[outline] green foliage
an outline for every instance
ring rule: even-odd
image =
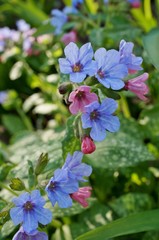
[[[157,46],[158,48],[159,35],[159,31],[158,29],[154,29],[145,36],[144,36],[143,40],[144,42],[144,46],[153,65],[158,69],[159,69],[159,54],[157,50],[156,52]]]
[[[77,238],[77,240],[87,240],[92,239],[90,240],[105,239],[111,239],[109,238],[125,235],[144,231],[153,230],[158,230],[159,228],[158,226],[159,222],[159,210],[150,210],[152,211],[147,211],[140,213],[134,214],[129,216],[112,222],[104,226],[99,227],[89,232],[84,234]]]

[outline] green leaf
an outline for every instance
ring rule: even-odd
[[[38,159],[40,154],[43,152],[48,152],[49,162],[45,168],[43,174],[49,173],[50,171],[50,178],[52,174],[53,176],[53,171],[58,168],[63,164],[61,145],[61,138],[63,137],[63,133],[52,131],[53,130],[48,130],[46,131],[40,131],[31,133],[27,132],[22,132],[17,135],[15,139],[16,141],[9,148],[10,153],[9,158],[10,161],[16,165],[16,167],[11,170],[8,177],[11,178],[18,177],[21,179],[27,179],[28,177],[28,161],[31,161],[33,164],[34,169],[36,164],[36,159]]]
[[[21,191],[25,189],[25,186],[22,180],[18,178],[14,178],[12,179],[11,180],[11,184],[9,185],[11,189],[18,191]]]
[[[1,181],[5,180],[9,172],[13,167],[13,165],[6,163],[8,164],[4,163],[6,164],[2,164],[0,167],[0,181]]]
[[[40,35],[52,33],[54,32],[54,26],[53,26],[49,23],[41,25],[33,35],[35,37],[42,36]]]
[[[83,208],[79,203],[75,202],[73,202],[73,204],[71,208],[62,208],[62,209],[56,205],[53,207],[52,208],[51,202],[48,201],[45,206],[47,208],[48,208],[52,211],[54,218],[58,218],[67,217],[73,216],[81,213],[87,210],[85,209],[87,208]],[[96,199],[94,198],[89,198],[88,203],[89,201],[89,207],[87,209],[93,205],[96,201]]]
[[[143,38],[143,41],[145,49],[147,52],[149,57],[152,62],[153,65],[158,69],[159,69],[159,52],[155,50],[158,49],[159,35],[159,29],[154,29]]]
[[[13,231],[16,227],[11,220],[7,222],[3,225],[3,226],[1,230],[1,236],[2,238],[0,239],[4,239],[4,237],[9,235],[9,234],[13,232]]]
[[[41,10],[37,7],[37,5],[30,1],[26,1],[24,2],[17,0],[8,0],[6,1],[7,3],[3,5],[7,7],[8,7],[8,11],[11,11],[17,14],[20,18],[24,19],[29,23],[36,27],[37,25],[37,27],[41,25],[43,21],[47,20],[48,18],[48,16]],[[12,7],[15,6],[17,7]]]
[[[97,143],[96,144],[96,151],[89,156],[87,156],[89,164],[90,164],[94,167],[97,167],[105,169],[114,169],[123,167],[134,166],[139,163],[145,161],[154,160],[154,155],[150,154],[148,150],[141,140],[138,139],[134,136],[130,134],[125,132],[120,131],[117,133],[108,133],[106,138],[103,142]]]
[[[150,139],[153,143],[155,146],[156,144],[158,148],[159,146],[159,104],[157,104],[153,106],[152,105],[143,110],[140,115],[139,120],[140,123],[144,131],[145,137],[146,139]]]
[[[14,134],[18,132],[19,131],[25,130],[26,128],[24,124],[21,119],[17,116],[12,114],[5,114],[7,115],[2,115],[2,121],[4,125],[11,134]]]
[[[110,205],[111,207],[117,215],[121,217],[125,217],[133,213],[142,212],[140,211],[148,210],[152,209],[154,204],[152,199],[148,194],[144,193],[130,193],[123,195],[109,203],[109,207]]]
[[[74,128],[78,127],[76,126],[74,126],[75,118],[77,117],[73,116],[70,116],[72,117],[68,118],[67,124],[65,137],[64,138],[62,142],[62,146],[63,154],[64,159],[65,159],[68,153],[73,154],[74,151],[76,150],[80,150],[81,148],[80,140],[75,136]]]
[[[13,206],[13,204],[8,204],[8,205],[4,207],[0,213],[0,225],[2,225],[10,219],[10,215],[9,212],[10,210]]]
[[[37,184],[36,177],[34,171],[34,167],[32,162],[28,160],[28,167],[29,165],[28,172],[28,181],[29,189],[31,189]]]
[[[141,232],[144,231],[155,230],[159,230],[159,211],[158,209],[156,210],[146,211],[141,213],[133,214],[124,218],[119,219],[108,224],[104,226],[99,227],[78,237],[77,236],[77,240],[95,240],[102,239],[106,240],[114,237]]]
[[[35,168],[35,174],[38,175],[42,172],[47,165],[49,160],[48,157],[48,153],[44,154],[45,153],[42,153],[39,158],[37,164]]]

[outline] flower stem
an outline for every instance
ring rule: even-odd
[[[0,187],[5,189],[12,193],[13,195],[18,196],[18,194],[16,193],[11,189],[1,182],[0,183]]]
[[[149,0],[144,0],[144,8],[145,18],[148,19],[152,19],[152,15],[151,6],[151,1]]]
[[[123,113],[126,118],[131,118],[131,114],[129,109],[127,101],[124,95],[121,95],[120,103],[121,105],[120,104],[121,108],[121,109]]]

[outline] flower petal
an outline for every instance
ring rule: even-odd
[[[108,116],[104,117],[101,117],[101,123],[104,128],[110,132],[117,132],[119,130],[120,126],[119,118],[115,116]]]
[[[90,132],[90,135],[93,140],[98,141],[99,141],[99,142],[104,140],[106,136],[106,132],[104,128],[100,125],[101,124],[96,121],[93,121],[92,124],[92,128]]]
[[[79,53],[79,62],[83,65],[84,65],[88,62],[92,60],[93,56],[93,50],[91,44],[92,43],[87,43],[85,44],[80,48]]]
[[[10,215],[12,220],[14,224],[14,225],[18,225],[19,224],[22,222],[23,222],[23,208],[21,207],[15,207],[10,210]]]
[[[67,59],[70,63],[72,65],[74,65],[80,60],[78,59],[79,55],[79,49],[75,43],[72,42],[70,43],[65,47],[64,51]]]
[[[61,73],[68,74],[72,72],[72,69],[70,64],[68,60],[64,58],[60,58],[59,61],[59,65]]]
[[[86,73],[80,72],[73,72],[71,73],[70,74],[70,81],[77,83],[79,83],[83,81],[86,77]]]
[[[45,208],[36,207],[34,210],[35,211],[36,217],[39,223],[43,224],[44,225],[45,225],[51,222],[52,220],[52,214],[50,210]]]
[[[98,111],[101,113],[105,113],[109,115],[110,114],[114,113],[118,106],[117,102],[113,99],[109,98],[106,98],[106,100],[105,98],[101,104],[100,109]]]
[[[90,119],[90,114],[86,113],[85,113],[83,114],[82,114],[81,118],[82,122],[82,126],[84,129],[89,128],[93,127],[92,126],[92,121]]]
[[[33,230],[37,229],[38,225],[38,222],[36,217],[34,211],[24,211],[24,216],[23,225],[22,225],[25,232],[27,233],[31,233]]]
[[[95,59],[96,60],[98,65],[98,69],[102,67],[105,62],[106,52],[107,52],[105,48],[99,48],[95,53],[94,55]]]

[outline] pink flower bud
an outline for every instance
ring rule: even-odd
[[[86,187],[82,187],[77,190],[79,191],[72,194],[70,194],[70,197],[74,200],[80,203],[83,207],[87,207],[88,205],[87,200],[86,202],[86,198],[89,198],[91,196],[91,192],[92,188],[88,186]]]
[[[86,136],[82,139],[81,150],[84,154],[89,154],[93,153],[96,149],[96,148],[95,144],[91,138],[91,137]]]
[[[67,45],[71,42],[77,42],[77,35],[76,31],[71,31],[71,32],[64,34],[62,38],[61,39],[62,42],[66,45]]]
[[[142,100],[146,101],[148,99],[143,95],[145,95],[149,92],[149,88],[148,87],[144,82],[148,79],[149,75],[148,73],[145,73],[135,78],[128,80],[125,84],[125,89],[130,91],[134,93]]]

